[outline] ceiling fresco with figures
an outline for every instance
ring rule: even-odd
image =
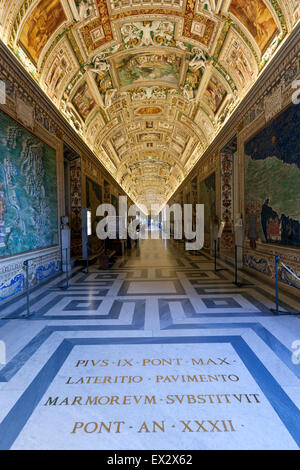
[[[300,1],[293,0],[26,0],[1,0],[0,5],[1,38],[14,53],[65,117],[81,136],[112,175],[136,203],[148,206],[152,203],[163,205],[191,170],[277,50],[280,44],[292,30],[300,15]]]

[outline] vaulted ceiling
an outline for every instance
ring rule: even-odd
[[[51,0],[3,0],[0,4],[1,38],[14,53],[66,118],[91,148],[99,159],[136,203],[148,206],[153,203],[163,205],[191,170],[277,50],[280,43],[291,31],[298,20],[300,7],[298,0]]]

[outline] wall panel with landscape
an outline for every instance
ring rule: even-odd
[[[0,256],[10,256],[32,250],[50,247],[58,244],[57,188],[56,173],[56,151],[26,130],[6,115],[0,113]]]
[[[300,107],[292,105],[249,141],[245,144],[245,194],[246,212],[248,219],[248,235],[251,240],[259,240],[265,243],[289,246],[300,247],[300,143],[299,139]]]

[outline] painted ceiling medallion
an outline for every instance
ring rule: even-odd
[[[0,29],[1,37],[61,112],[136,203],[149,205],[153,200],[162,205],[173,193],[204,152],[253,84],[263,68],[276,52],[279,43],[290,33],[300,14],[299,2],[295,0],[154,0],[146,4],[143,0],[16,0],[0,2]]]

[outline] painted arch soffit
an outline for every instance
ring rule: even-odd
[[[257,78],[264,66],[275,54],[279,44],[291,31],[299,18],[300,2],[295,0],[176,0],[3,0],[0,4],[0,19],[1,37],[65,117],[86,142],[109,171],[138,204],[165,203],[196,163]]]

